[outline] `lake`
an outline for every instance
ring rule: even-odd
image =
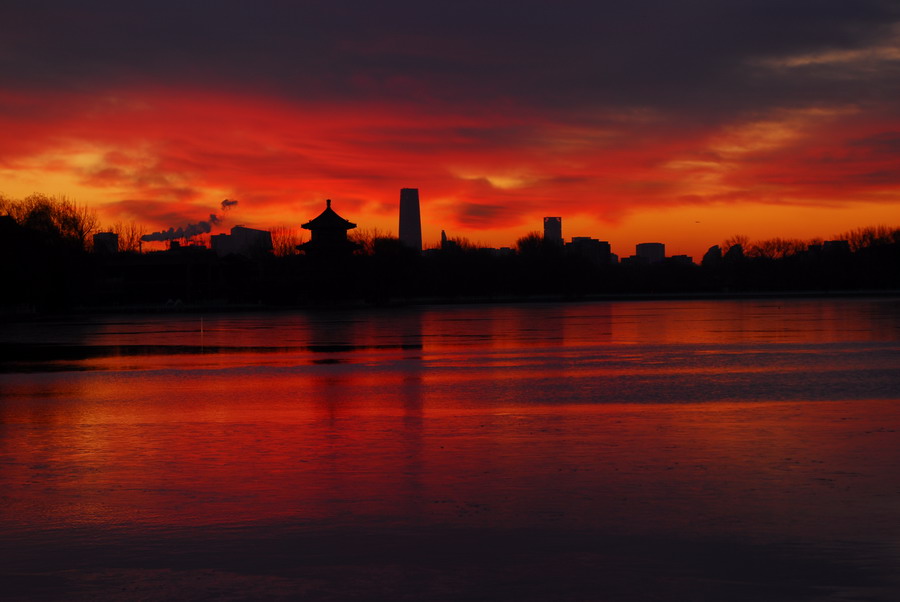
[[[0,585],[4,599],[216,600],[893,600],[900,599],[900,300],[891,297],[439,306],[395,309],[264,313],[85,316],[2,325],[0,375]]]

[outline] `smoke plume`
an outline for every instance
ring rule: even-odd
[[[145,242],[156,241],[167,241],[190,238],[197,235],[210,232],[213,226],[219,224],[222,220],[215,214],[210,214],[208,220],[177,228],[171,227],[167,230],[155,232],[142,236],[141,240]],[[239,203],[237,200],[225,199],[220,204],[222,212],[227,212]]]
[[[210,232],[213,225],[218,224],[221,220],[216,214],[210,214],[208,221],[201,221],[195,224],[189,224],[184,227],[180,227],[176,228],[172,227],[167,230],[156,232],[142,236],[141,240],[145,242],[156,241],[166,241],[190,238],[197,235]]]

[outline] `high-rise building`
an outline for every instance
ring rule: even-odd
[[[562,229],[562,217],[543,217],[544,229],[543,237],[545,242],[549,242],[561,245],[563,244]]]
[[[422,240],[420,211],[418,189],[414,188],[402,188],[400,195],[399,224],[399,240],[406,246],[418,251],[422,251]]]

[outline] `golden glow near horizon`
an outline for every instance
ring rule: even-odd
[[[542,228],[542,216],[563,216],[564,237],[588,236],[611,242],[615,254],[629,256],[638,242],[665,242],[668,254],[688,254],[698,261],[708,247],[738,233],[752,238],[826,238],[859,226],[900,224],[900,188],[882,174],[893,160],[876,152],[891,145],[890,125],[869,122],[852,106],[785,110],[688,134],[681,132],[628,140],[629,130],[618,131],[621,145],[609,144],[615,125],[582,126],[580,136],[571,124],[540,123],[539,135],[518,116],[455,117],[380,107],[364,119],[353,109],[291,106],[255,97],[229,97],[154,91],[115,103],[86,102],[65,121],[30,124],[44,133],[32,138],[27,149],[7,148],[0,172],[0,194],[17,199],[36,192],[64,196],[97,209],[104,225],[133,219],[150,231],[195,223],[217,212],[222,198],[238,199],[241,205],[218,226],[224,231],[238,223],[255,227],[296,226],[317,214],[325,198],[334,199],[336,210],[365,229],[396,234],[400,187],[420,188],[425,246],[438,244],[441,231],[489,246],[513,246],[519,237]],[[466,141],[466,136],[486,137],[492,148]],[[638,122],[654,131],[661,123]],[[599,136],[604,144],[589,143]]]

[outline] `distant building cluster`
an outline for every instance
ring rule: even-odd
[[[583,258],[596,265],[620,264],[635,266],[650,266],[660,264],[694,266],[693,258],[686,255],[667,256],[665,244],[661,242],[644,242],[636,244],[634,254],[621,258],[612,251],[610,242],[586,236],[574,236],[567,242],[563,236],[563,218],[559,216],[545,216],[543,220],[542,242],[546,245],[563,249],[566,254]],[[338,215],[327,199],[325,211],[300,226],[310,232],[310,241],[295,247],[308,256],[324,256],[348,254],[361,247],[347,236],[357,225]],[[399,243],[407,249],[429,255],[439,252],[458,251],[462,245],[472,246],[463,239],[452,239],[442,229],[439,247],[424,249],[423,244],[419,190],[415,188],[401,188],[399,199]],[[239,225],[232,228],[229,234],[218,234],[210,236],[210,247],[216,256],[258,257],[273,252],[273,241],[271,232]],[[831,240],[818,244],[811,244],[803,253],[828,257],[851,252],[847,240]],[[718,264],[743,255],[744,251],[740,244],[734,244],[725,252],[716,244],[704,254],[701,264],[705,266]],[[120,252],[119,236],[113,232],[101,232],[93,236],[94,253],[108,255]],[[168,237],[169,251],[179,251],[205,249],[204,245],[192,242],[190,238],[179,239]],[[497,256],[509,255],[515,251],[509,247],[482,250]],[[223,210],[232,205],[237,201],[223,201]],[[167,233],[181,233],[183,229],[170,229]],[[210,215],[211,221],[200,224],[216,223],[218,219]],[[145,236],[142,240],[158,240]],[[186,233],[195,231],[188,227]]]
[[[269,231],[250,228],[239,225],[231,228],[230,234],[218,234],[210,236],[210,248],[218,257],[239,256],[251,258],[271,253],[273,249],[272,235]],[[119,235],[114,232],[100,232],[93,235],[93,251],[98,254],[107,255],[119,252]],[[185,249],[199,250],[206,250],[205,245],[199,245],[195,244],[183,245],[181,239],[170,239],[168,243],[169,251],[181,251]]]
[[[580,236],[572,237],[569,242],[565,242],[562,233],[562,217],[543,217],[543,239],[545,243],[562,246],[568,253],[585,258],[598,265],[614,264],[619,262],[619,257],[612,250],[609,242],[588,237]],[[661,263],[667,259],[665,255],[665,244],[656,242],[637,243],[634,255],[622,259],[622,263],[634,265],[649,265]],[[669,259],[678,262],[692,263],[692,258],[685,256],[677,256]]]
[[[326,199],[322,212],[300,226],[309,232],[309,241],[302,244],[289,229],[271,232],[237,224],[226,233],[212,234],[206,229],[222,223],[213,214],[208,221],[143,236],[139,228],[120,226],[116,232],[98,232],[86,246],[83,230],[40,229],[53,220],[0,215],[0,249],[9,286],[0,289],[0,307],[92,307],[155,303],[177,306],[180,302],[304,304],[327,304],[336,299],[385,305],[397,299],[499,299],[531,295],[554,295],[572,299],[594,294],[730,293],[734,291],[895,290],[900,287],[900,229],[874,228],[848,233],[849,240],[805,241],[778,238],[748,243],[744,236],[709,248],[698,267],[688,255],[667,256],[665,243],[656,241],[639,242],[630,256],[619,259],[607,241],[587,236],[563,237],[563,216],[545,216],[542,232],[530,232],[519,239],[515,248],[484,248],[441,231],[440,243],[423,249],[419,189],[405,187],[399,191],[398,213],[401,237],[350,234],[358,226],[336,212],[332,202]],[[39,217],[55,216],[56,206],[50,201],[30,210]],[[168,245],[165,251],[143,252],[140,242]]]

